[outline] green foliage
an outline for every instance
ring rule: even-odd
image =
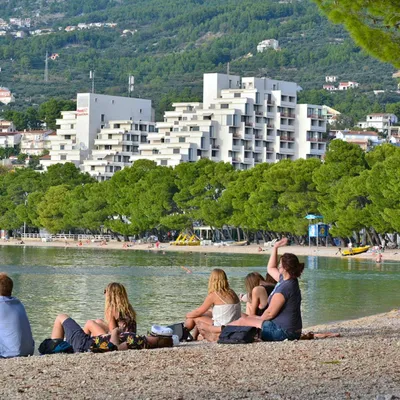
[[[261,232],[267,237],[286,234],[297,237],[306,235],[308,222],[304,217],[310,213],[322,214],[325,222],[330,224],[330,234],[338,237],[357,236],[361,230],[365,230],[372,243],[377,241],[377,234],[398,233],[400,228],[400,181],[398,170],[400,163],[400,148],[389,144],[379,145],[366,154],[356,145],[336,140],[330,144],[323,163],[317,159],[285,160],[275,164],[260,164],[250,170],[236,171],[230,164],[203,159],[196,163],[182,163],[174,169],[158,166],[150,160],[141,160],[115,174],[109,181],[98,183],[86,174],[82,174],[72,163],[54,165],[46,172],[40,173],[29,168],[10,171],[4,168],[0,172],[0,229],[20,229],[24,223],[31,229],[45,228],[53,233],[69,231],[86,231],[97,233],[106,229],[123,236],[148,234],[168,230],[192,229],[199,225],[208,225],[214,230],[220,230],[227,225],[241,229],[247,238],[251,232]]]
[[[9,36],[0,37],[0,58],[2,65],[2,84],[12,88],[21,107],[34,103],[39,104],[53,97],[74,98],[77,92],[91,91],[88,70],[96,70],[95,92],[127,96],[127,77],[132,73],[135,77],[135,96],[150,98],[154,101],[158,119],[173,101],[198,99],[202,90],[202,73],[207,72],[225,72],[229,61],[231,73],[252,76],[269,76],[279,79],[297,81],[305,90],[323,86],[325,75],[336,74],[343,80],[358,80],[368,91],[375,85],[384,89],[395,89],[395,84],[391,77],[393,68],[369,57],[354,44],[344,29],[334,25],[320,15],[318,7],[307,1],[286,3],[273,0],[219,0],[149,0],[142,2],[131,0],[117,1],[105,0],[41,2],[0,1],[3,17],[12,15],[11,2],[22,13],[28,14],[39,9],[56,31],[48,35],[32,36],[19,41]],[[57,29],[83,22],[100,22],[118,22],[117,27],[66,32]],[[256,53],[257,42],[268,38],[278,39],[282,50]],[[44,58],[46,50],[60,54],[58,60],[49,60],[49,82],[43,83]],[[138,30],[132,35],[121,37],[123,29]],[[38,28],[43,23],[38,19]],[[385,100],[385,104],[393,101]]]
[[[358,0],[314,0],[323,11],[334,23],[343,24],[357,44],[362,47],[375,57],[383,61],[392,63],[395,66],[400,68],[400,61],[398,55],[400,48],[400,26],[399,21],[400,5],[398,1],[390,0],[376,0],[372,1]]]

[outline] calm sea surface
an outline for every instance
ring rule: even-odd
[[[219,267],[226,271],[232,287],[239,293],[244,291],[244,278],[251,270],[265,273],[268,256],[260,255],[181,253],[157,253],[142,251],[131,251],[73,248],[10,247],[0,247],[0,271],[8,273],[14,281],[14,295],[21,299],[26,307],[37,343],[49,336],[54,319],[58,313],[68,313],[82,325],[87,319],[103,317],[104,309],[104,288],[109,282],[116,281],[125,284],[131,302],[138,314],[139,332],[144,333],[155,323],[162,324],[183,321],[185,313],[200,305],[207,294],[208,277],[212,268]],[[349,258],[326,258],[313,256],[304,258],[306,269],[300,281],[303,298],[302,306],[304,326],[338,320],[349,319],[386,311],[400,306],[400,263],[387,261],[379,265],[372,260]],[[183,267],[188,268],[194,272],[190,275]]]

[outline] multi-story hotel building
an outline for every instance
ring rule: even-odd
[[[156,123],[140,121],[136,122],[131,120],[122,120],[120,121],[110,121],[102,128],[94,141],[94,148],[88,158],[84,160],[81,169],[94,177],[100,181],[110,179],[114,173],[132,164],[130,157],[135,154],[139,154],[139,145],[147,142],[147,138],[148,132],[154,132]]]
[[[236,169],[248,169],[261,162],[274,162],[285,159],[321,157],[326,149],[326,123],[322,106],[302,104],[297,105],[297,93],[298,87],[296,83],[275,80],[267,78],[242,78],[238,76],[222,74],[204,74],[203,103],[173,103],[175,110],[165,112],[164,121],[156,123],[157,131],[148,135],[148,142],[140,145],[140,154],[130,157],[133,162],[141,158],[152,159],[160,165],[175,166],[182,162],[194,162],[202,158],[208,158],[214,161],[223,161],[231,163]]]
[[[151,100],[114,96],[103,95],[91,93],[79,93],[77,97],[77,111],[62,111],[62,118],[56,121],[57,127],[56,135],[50,136],[50,156],[40,161],[45,169],[52,164],[71,162],[88,172],[100,180],[107,179],[114,172],[126,165],[131,165],[127,157],[134,153],[143,137],[139,127],[147,127],[147,133],[154,120],[154,114],[151,104]],[[132,135],[129,139],[127,135]],[[135,139],[139,135],[139,140]]]

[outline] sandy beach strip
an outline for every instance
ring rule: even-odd
[[[245,345],[227,345],[192,343],[168,349],[117,352],[104,354],[86,354],[36,356],[25,358],[0,360],[0,399],[9,399],[198,399],[370,399],[383,400],[400,398],[400,309],[386,313],[350,321],[339,322],[310,328],[315,332],[340,332],[342,337],[304,341],[269,343],[256,343]]]
[[[24,246],[47,247],[77,248],[81,249],[94,248],[104,250],[110,250],[133,251],[138,250],[160,252],[216,253],[245,254],[256,254],[268,256],[271,252],[271,248],[260,245],[253,244],[246,246],[218,246],[214,245],[204,246],[173,246],[168,243],[161,243],[159,249],[148,244],[135,244],[130,247],[124,248],[122,242],[112,240],[105,245],[95,242],[83,242],[82,246],[78,246],[78,242],[74,241],[69,241],[67,245],[64,240],[60,241],[44,242],[37,239],[25,239],[23,246],[16,240],[4,241],[0,241],[0,246],[15,246],[19,247]],[[333,257],[353,259],[368,259],[375,261],[377,254],[371,251],[356,255],[344,257],[341,255],[337,247],[311,246],[313,247],[292,245],[281,249],[280,252],[288,252],[293,253],[299,256],[310,256]],[[400,249],[386,249],[382,254],[382,261],[400,261]],[[263,251],[259,251],[260,246]]]

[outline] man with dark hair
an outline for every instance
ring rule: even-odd
[[[24,306],[16,297],[12,297],[13,283],[12,279],[4,273],[0,273],[0,358],[4,358],[33,355],[34,349],[34,342],[29,321]]]

